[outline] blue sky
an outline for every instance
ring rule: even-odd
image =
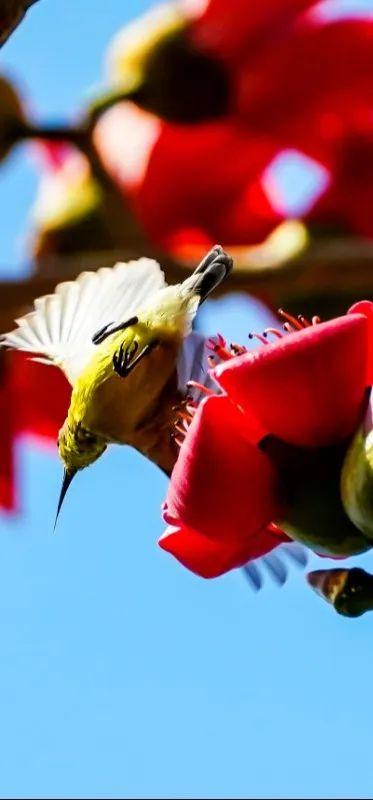
[[[115,447],[72,485],[55,536],[51,533],[62,471],[53,451],[41,451],[25,441],[17,449],[24,496],[24,512],[14,519],[0,518],[0,797],[9,797],[279,797],[371,797],[373,792],[372,711],[373,615],[350,621],[337,616],[309,590],[301,574],[294,572],[283,591],[268,584],[260,594],[252,595],[240,571],[208,583],[190,574],[155,545],[162,528],[158,510],[166,489],[166,479],[133,451]],[[88,87],[100,79],[102,53],[111,35],[126,18],[149,5],[144,2],[91,2],[88,15],[84,2],[68,3],[63,0],[41,0],[1,53],[1,63],[26,85],[33,103],[45,117],[72,116]],[[26,158],[18,150],[0,173],[0,262],[3,274],[14,275],[24,269],[20,243],[36,179]],[[210,333],[218,329],[239,340],[258,322],[259,310],[242,297],[206,305],[202,324]],[[373,567],[371,555],[360,560],[368,569]]]

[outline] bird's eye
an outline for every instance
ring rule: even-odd
[[[75,432],[75,436],[77,440],[81,445],[92,444],[97,439],[94,435],[86,429],[80,424],[78,424]]]

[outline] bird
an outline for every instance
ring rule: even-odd
[[[204,337],[192,330],[193,319],[204,300],[230,273],[234,263],[220,245],[216,245],[207,254],[192,274],[181,283],[168,286],[158,261],[146,257],[126,263],[120,262],[112,267],[81,273],[76,280],[60,283],[52,294],[36,299],[33,311],[18,319],[16,329],[0,337],[0,348],[28,351],[35,361],[60,367],[72,386],[71,400],[66,419],[58,435],[58,451],[64,467],[63,481],[57,509],[56,522],[68,488],[77,473],[95,462],[111,443],[131,445],[153,461],[169,476],[177,457],[178,450],[172,435],[177,411],[186,394],[188,380],[207,382],[208,378],[204,363]]]
[[[68,489],[77,473],[94,463],[112,443],[132,446],[153,462],[169,477],[178,456],[178,447],[175,441],[175,425],[182,405],[190,400],[190,393],[194,392],[194,401],[198,401],[198,384],[214,386],[208,372],[208,354],[205,336],[192,329],[193,321],[201,305],[215,288],[230,275],[234,262],[220,245],[215,245],[205,256],[192,274],[181,283],[168,286],[158,261],[146,257],[89,272],[83,272],[74,280],[57,284],[54,293],[35,299],[33,311],[16,320],[16,329],[0,336],[0,348],[30,352],[32,360],[60,368],[72,386],[71,400],[66,418],[58,435],[57,446],[64,469],[55,522],[55,527]],[[307,561],[305,550],[294,542],[277,548],[278,555],[270,554],[245,566],[243,572],[250,586],[256,590],[261,588],[265,571],[280,586],[287,580],[286,558],[303,568]]]

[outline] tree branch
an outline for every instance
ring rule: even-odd
[[[232,292],[246,292],[263,299],[269,304],[278,305],[297,303],[307,303],[314,298],[324,298],[327,302],[336,303],[341,311],[346,309],[347,305],[357,299],[370,299],[373,295],[373,242],[351,239],[341,240],[331,240],[312,244],[299,256],[282,264],[275,263],[269,259],[258,264],[257,257],[235,266],[230,278],[217,289],[216,295]],[[174,261],[149,248],[140,250],[135,246],[131,249],[89,254],[82,254],[72,257],[47,259],[39,265],[39,272],[22,281],[0,282],[0,331],[11,329],[15,317],[30,306],[36,297],[53,292],[57,283],[74,278],[83,270],[95,270],[102,266],[111,266],[118,260],[125,261],[145,255],[158,259],[164,268],[167,280],[172,283],[181,281],[190,274],[191,266]]]
[[[0,21],[0,47],[4,44],[11,34],[20,23],[24,17],[29,7],[38,0],[1,0]]]

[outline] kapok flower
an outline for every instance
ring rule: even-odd
[[[286,333],[273,328],[258,336],[261,346],[251,353],[234,345],[229,351],[221,339],[214,346],[221,363],[210,371],[223,395],[209,394],[197,408],[190,406],[182,414],[183,425],[178,426],[180,453],[173,471],[163,513],[168,527],[158,543],[190,569],[205,577],[213,577],[266,553],[289,538],[303,542],[320,554],[346,556],[369,549],[373,543],[356,514],[350,519],[348,505],[341,493],[341,471],[352,439],[363,419],[373,376],[373,303],[359,303],[345,316],[323,323],[315,316],[311,322],[302,317],[295,318],[283,312]]]
[[[350,231],[361,237],[373,238],[373,219],[371,211],[373,200],[373,130],[363,126],[346,135],[336,138],[333,148],[332,160],[329,165],[330,171],[330,179],[324,191],[311,208],[307,216],[308,222],[318,231],[333,234]]]
[[[32,213],[33,224],[32,247],[32,254],[37,261],[54,256],[66,256],[86,251],[91,252],[113,249],[117,243],[113,238],[108,219],[111,209],[105,210],[105,198],[102,190],[92,175],[89,164],[85,156],[66,144],[43,141],[33,145],[33,152],[42,166],[42,175]]]
[[[201,3],[183,1],[161,4],[118,34],[109,54],[109,78],[117,93],[110,96],[131,99],[108,109],[98,120],[94,129],[95,144],[107,170],[119,188],[151,242],[179,257],[187,244],[206,249],[219,239],[227,246],[259,244],[285,218],[267,191],[265,176],[268,167],[283,149],[296,149],[321,163],[333,178],[335,142],[360,124],[368,132],[371,128],[373,72],[372,42],[373,24],[369,18],[328,21],[314,0],[263,0],[254,4],[243,0],[208,0]],[[336,184],[329,208],[321,212],[321,220],[333,213],[342,224],[343,186]],[[354,215],[371,219],[369,202],[364,212]],[[361,211],[361,202],[354,205]]]
[[[94,134],[95,144],[105,167],[126,199],[130,202],[132,210],[149,239],[167,252],[177,253],[184,244],[199,244],[203,251],[220,239],[230,245],[259,244],[283,219],[283,214],[276,211],[268,198],[261,180],[262,173],[278,152],[278,145],[269,137],[248,137],[247,132],[236,120],[229,117],[192,126],[165,124],[153,115],[136,108],[133,103],[120,103],[106,112],[96,124]]]
[[[365,18],[329,20],[316,0],[264,0],[255,4],[242,0],[205,0],[201,3],[179,0],[176,2],[161,3],[118,33],[109,51],[109,71],[111,80],[127,97],[168,122],[193,124],[235,116],[248,125],[247,136],[270,135],[285,146],[299,147],[315,157],[322,157],[329,134],[347,127],[363,110],[371,107],[373,62],[372,55],[373,28],[368,12]]]
[[[15,461],[15,449],[20,436],[30,435],[39,443],[55,446],[58,431],[64,420],[69,403],[71,389],[67,381],[59,371],[33,362],[20,353],[2,353],[0,361],[0,411],[2,423],[0,430],[0,509],[13,512],[19,505],[19,498],[17,472]]]

